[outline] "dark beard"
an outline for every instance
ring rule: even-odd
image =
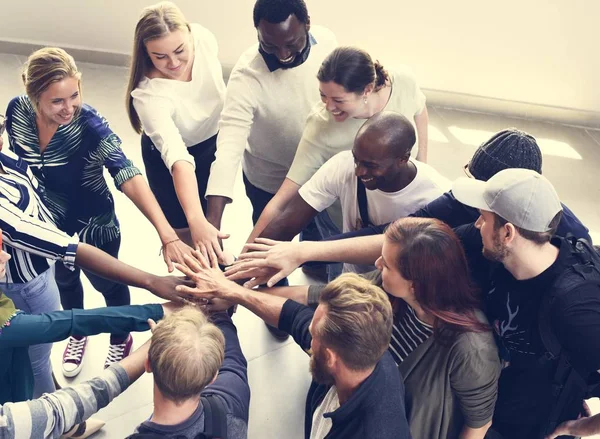
[[[334,377],[328,372],[326,367],[320,355],[314,352],[310,360],[310,366],[309,364],[310,371],[315,382],[319,384],[326,385],[331,385],[335,384]]]

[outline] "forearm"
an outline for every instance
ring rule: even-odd
[[[488,423],[481,427],[477,428],[471,428],[465,425],[462,430],[459,436],[459,439],[485,439],[486,434],[492,423],[490,420]]]
[[[161,305],[134,305],[83,310],[77,309],[30,315],[26,314],[18,314],[11,320],[11,324],[5,328],[0,336],[0,347],[24,347],[36,344],[60,341],[73,334],[88,336],[102,333],[144,331],[149,329],[147,319],[160,320],[163,316],[163,310]]]
[[[276,327],[278,326],[279,319],[283,305],[287,300],[287,298],[247,289],[233,282],[228,282],[228,288],[219,296],[226,300],[240,305],[246,308],[270,325]]]
[[[188,162],[181,160],[173,164],[172,175],[176,194],[189,225],[199,221],[206,221],[200,201],[198,187],[193,166]]]
[[[373,265],[378,258],[380,257],[384,239],[384,235],[367,236],[331,241],[304,241],[300,243],[300,248],[298,254],[298,261],[300,264],[311,261],[338,262],[361,265]]]
[[[414,117],[415,123],[418,139],[418,153],[417,155],[419,160],[425,162],[427,161],[428,137],[428,122],[429,120],[427,107],[425,106],[420,114],[419,114]]]
[[[290,299],[302,304],[307,305],[308,294],[309,286],[305,285],[301,285],[299,286],[278,287],[264,288],[258,288],[257,291],[267,294],[287,299]]]
[[[562,435],[566,435],[586,437],[591,436],[596,434],[600,434],[600,414],[591,417],[587,417],[576,420],[568,421],[564,423],[564,430],[560,431]]]
[[[81,242],[77,247],[75,264],[100,276],[120,283],[140,288],[149,289],[153,283],[158,277],[128,265],[100,250],[95,247]]]
[[[208,210],[206,218],[215,228],[220,229],[221,227],[221,222],[224,211],[226,205],[232,201],[231,199],[223,196],[207,196],[207,203]]]
[[[175,232],[168,222],[163,212],[154,195],[151,191],[147,183],[141,175],[137,175],[129,180],[122,184],[121,189],[125,194],[136,206],[142,213],[152,224],[158,233],[163,244],[178,238]]]

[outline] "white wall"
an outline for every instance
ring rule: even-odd
[[[600,2],[591,0],[509,0],[494,2],[484,0],[376,1],[342,0],[307,0],[313,23],[324,24],[334,31],[341,44],[360,45],[385,64],[406,63],[412,67],[424,88],[537,104],[600,112],[600,57],[598,48],[600,33],[596,22],[600,14]],[[142,0],[58,0],[51,2],[43,0],[2,1],[0,24],[0,40],[52,44],[122,53],[129,53],[134,24],[142,7],[153,2]],[[220,56],[224,65],[231,66],[240,54],[255,38],[251,14],[254,0],[178,0],[178,4],[190,21],[200,22],[215,33],[220,45]]]

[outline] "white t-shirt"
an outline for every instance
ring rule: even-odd
[[[340,407],[339,398],[336,387],[332,386],[325,396],[321,404],[317,408],[313,414],[312,426],[311,430],[310,439],[324,439],[330,431],[332,427],[332,421],[330,417],[324,417],[323,414],[330,413],[336,410]]]
[[[225,91],[221,65],[217,57],[218,48],[216,39],[210,31],[197,24],[191,24],[191,31],[194,42],[194,60],[192,68],[192,79],[188,82],[162,78],[143,78],[136,89],[132,91],[133,103],[141,121],[143,129],[160,152],[163,160],[170,172],[175,161],[184,160],[195,166],[193,158],[186,149],[215,135],[218,131],[218,120],[223,107]]]
[[[290,168],[310,110],[319,99],[317,73],[324,58],[338,45],[332,32],[320,26],[312,26],[310,32],[316,43],[311,45],[310,53],[304,63],[293,68],[270,71],[258,49],[258,44],[254,44],[243,53],[232,70],[228,83],[224,107],[219,124],[216,159],[212,165],[206,195],[225,196],[232,199],[236,174],[243,156],[243,169],[246,176],[253,185],[270,193],[276,193]]]
[[[306,183],[325,162],[339,152],[352,149],[356,134],[367,119],[349,118],[342,122],[336,122],[331,113],[326,110],[324,103],[319,102],[313,109],[309,115],[293,162],[287,177],[299,185]],[[415,126],[414,117],[422,112],[425,107],[426,101],[425,97],[418,86],[414,76],[406,67],[398,69],[388,70],[392,84],[392,90],[387,104],[384,110],[397,112],[405,116]]]
[[[357,178],[355,174],[354,160],[351,151],[343,151],[334,156],[321,167],[309,181],[300,188],[299,192],[302,198],[312,207],[319,212],[325,209],[338,199],[342,202],[343,232],[355,231],[361,228],[357,194]],[[403,189],[392,193],[379,190],[366,190],[366,194],[369,217],[372,224],[377,225],[382,225],[403,217],[408,216],[440,196],[451,188],[451,183],[430,166],[415,160],[411,160],[417,168],[417,173],[413,181]]]

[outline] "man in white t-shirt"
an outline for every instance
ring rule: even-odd
[[[325,28],[311,25],[304,0],[257,0],[254,9],[254,24],[257,31],[259,43],[248,48],[239,59],[232,71],[228,82],[225,102],[219,125],[216,159],[212,165],[206,193],[208,204],[207,218],[216,228],[220,228],[222,216],[226,204],[232,202],[234,185],[239,167],[242,161],[244,182],[247,195],[253,206],[253,224],[257,221],[263,209],[277,191],[288,173],[303,132],[305,121],[313,105],[319,101],[319,91],[316,76],[322,61],[338,45],[335,36]]]
[[[344,232],[352,231],[371,225],[381,225],[409,215],[438,197],[450,188],[450,183],[429,165],[410,159],[410,153],[415,141],[415,130],[407,118],[395,112],[384,111],[370,118],[358,131],[352,151],[342,151],[326,162],[300,190],[281,215],[266,228],[261,237],[291,240],[316,214],[333,204],[338,198],[341,202]],[[361,191],[364,195],[363,201],[358,202]]]

